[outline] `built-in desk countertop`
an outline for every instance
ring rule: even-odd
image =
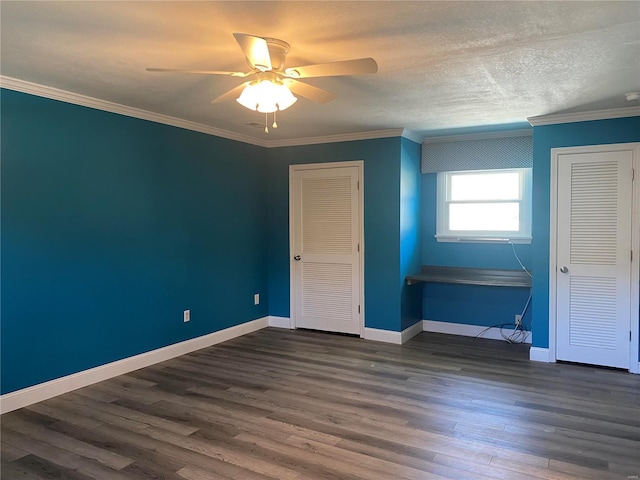
[[[405,276],[406,285],[411,285],[422,282],[431,283],[466,284],[475,285],[530,288],[532,283],[529,274],[523,270],[507,270],[438,266],[424,265],[419,273]]]

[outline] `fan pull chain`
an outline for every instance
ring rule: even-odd
[[[265,113],[265,133],[269,133],[268,124],[268,115],[269,114]]]
[[[277,128],[278,126],[276,120],[276,111],[274,111],[273,114],[273,122],[272,126],[273,128]]]

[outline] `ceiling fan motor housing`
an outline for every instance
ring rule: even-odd
[[[272,67],[272,71],[283,71],[285,65],[286,57],[290,49],[290,45],[286,42],[282,40],[273,38],[265,37],[265,41],[267,42],[267,46],[271,60]]]

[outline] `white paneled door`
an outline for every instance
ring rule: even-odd
[[[360,300],[361,296],[360,207],[359,183],[360,167],[356,165],[322,168],[292,167],[292,189],[291,193],[292,217],[292,311],[295,327],[356,334],[361,334]]]
[[[556,290],[557,359],[562,360],[629,369],[630,345],[632,241],[632,194],[633,150],[562,154],[557,157],[557,197]]]

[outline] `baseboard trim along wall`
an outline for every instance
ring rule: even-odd
[[[548,348],[532,347],[530,348],[529,359],[532,361],[548,363],[555,363],[555,359],[550,358],[550,352]],[[640,362],[637,364],[633,363],[629,371],[630,373],[635,374],[640,374]]]
[[[398,345],[402,344],[402,333],[400,332],[379,329],[364,327],[364,334],[363,338],[367,340],[375,341],[394,344]]]
[[[262,329],[270,325],[270,316],[258,319],[195,338],[113,362],[19,390],[0,396],[0,415],[86,386],[127,373],[219,343]]]
[[[292,329],[291,320],[289,317],[269,316],[268,319],[268,326],[278,328]]]
[[[423,331],[422,321],[417,323],[400,332],[391,331],[379,329],[369,328],[365,327],[363,338],[369,340],[395,344],[402,344],[409,340],[419,333]],[[269,316],[268,319],[268,326],[279,328],[292,329],[291,319],[287,317]]]
[[[403,344],[418,334],[424,331],[424,327],[423,322],[419,321],[413,325],[407,328],[401,332],[401,343]]]
[[[0,396],[0,415],[113,377],[124,374],[250,333],[269,327],[292,329],[291,319],[287,317],[268,316],[192,339],[164,347],[66,376]],[[476,336],[487,327],[426,320],[422,320],[400,332],[364,327],[364,339],[400,345],[406,342],[422,331],[468,336]],[[548,348],[530,347],[530,361],[550,362]],[[482,338],[503,340],[499,328],[491,328],[482,334]],[[506,335],[512,334],[513,329],[502,329]],[[531,343],[529,331],[524,343]],[[635,373],[640,372],[640,362]]]
[[[548,348],[531,347],[530,352],[530,360],[533,361],[549,363],[550,361],[550,354]]]
[[[466,324],[462,324],[427,320],[423,320],[423,331],[438,333],[452,334],[455,335],[475,337],[482,333],[479,338],[502,340],[504,339],[499,328],[492,327],[487,330],[487,327]],[[523,343],[531,343],[531,336],[530,332],[527,332]],[[512,329],[502,328],[502,332],[508,336],[515,331]]]
[[[416,322],[415,324],[407,328],[401,332],[390,331],[364,327],[364,339],[369,340],[400,345],[409,340],[419,333],[423,331],[423,327],[422,322]]]

